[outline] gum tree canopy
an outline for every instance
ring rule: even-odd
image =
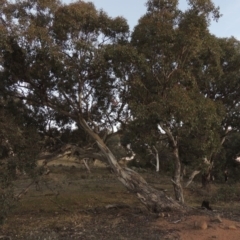
[[[111,18],[103,11],[96,10],[93,4],[79,1],[65,6],[56,0],[51,1],[39,0],[19,0],[12,3],[6,0],[0,0],[0,18],[1,80],[7,81],[9,93],[25,101],[27,105],[44,109],[48,108],[74,122],[95,140],[104,157],[109,163],[119,179],[128,189],[137,194],[138,198],[152,211],[157,212],[168,209],[179,210],[185,209],[179,202],[183,202],[183,195],[179,177],[180,167],[179,148],[179,139],[186,139],[194,134],[201,137],[202,151],[207,151],[218,143],[218,132],[221,122],[223,111],[219,102],[206,97],[197,80],[197,70],[203,74],[209,72],[207,66],[215,66],[218,72],[217,56],[214,52],[215,38],[208,33],[209,20],[211,15],[217,18],[219,13],[210,0],[189,0],[189,9],[183,13],[177,7],[178,0],[148,0],[147,5],[147,13],[139,21],[133,32],[131,42],[129,42],[129,28],[126,20],[121,17]],[[142,122],[149,119],[164,130],[168,137],[174,153],[176,169],[173,179],[177,201],[166,196],[164,192],[155,190],[137,173],[127,168],[120,168],[115,157],[98,134],[100,129],[113,127],[118,123],[126,123],[132,115],[136,121]],[[202,62],[197,61],[201,55]],[[203,76],[200,81],[205,81]]]
[[[97,130],[103,126],[107,127],[119,121],[125,121],[126,116],[127,82],[129,72],[133,71],[134,61],[138,58],[134,51],[128,44],[129,28],[125,20],[121,17],[113,18],[108,17],[103,11],[97,11],[92,3],[81,1],[67,5],[63,5],[58,1],[31,0],[27,1],[17,1],[13,3],[6,1],[1,1],[0,17],[1,23],[1,57],[3,61],[1,72],[1,78],[9,82],[9,94],[15,94],[19,98],[25,100],[26,104],[46,108],[50,108],[56,112],[72,120],[93,138],[121,182],[130,190],[136,193],[142,202],[152,211],[156,212],[165,209],[182,209],[181,205],[165,195],[164,192],[160,192],[150,187],[142,177],[130,169],[123,169],[118,165],[117,160],[99,136]]]
[[[219,62],[219,52],[215,37],[209,33],[208,28],[210,21],[210,17],[219,18],[218,9],[214,7],[211,1],[189,1],[190,8],[186,12],[182,12],[177,8],[178,0],[160,1],[155,1],[148,1],[147,8],[147,12],[139,21],[133,32],[131,42],[143,59],[140,65],[139,64],[135,75],[132,75],[132,79],[130,91],[132,96],[129,105],[132,113],[135,118],[135,124],[142,124],[147,125],[153,142],[158,142],[162,141],[164,135],[168,140],[169,145],[172,149],[173,158],[175,167],[172,181],[174,187],[176,199],[183,203],[184,201],[183,191],[180,180],[181,170],[181,157],[188,156],[193,152],[191,161],[198,159],[202,161],[205,156],[209,156],[211,152],[219,146],[220,138],[221,121],[224,115],[224,109],[220,101],[216,101],[207,97],[200,88],[200,84],[207,84],[207,78],[214,77],[211,74],[214,70],[216,75],[220,75],[221,69]]]

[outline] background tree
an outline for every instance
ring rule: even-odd
[[[197,72],[196,77],[200,90],[204,93],[205,97],[210,99],[215,102],[221,103],[224,109],[225,114],[221,121],[221,128],[219,129],[220,141],[218,147],[212,150],[212,152],[208,154],[208,163],[213,167],[222,154],[221,151],[225,140],[231,131],[237,131],[239,128],[238,122],[239,115],[238,117],[239,87],[239,79],[238,75],[239,69],[239,41],[233,38],[223,39],[212,36],[207,50],[201,54],[195,64]],[[210,171],[206,171],[203,184],[208,182],[210,174]],[[207,64],[205,60],[207,56],[211,56],[210,60]],[[218,162],[218,166],[223,165]]]
[[[142,61],[138,64],[139,69],[132,74],[130,91],[132,96],[129,106],[134,117],[141,122],[145,122],[149,129],[149,134],[153,131],[164,132],[167,137],[174,156],[175,168],[172,179],[174,186],[176,199],[184,203],[182,187],[180,182],[181,168],[181,157],[184,157],[185,150],[194,148],[192,156],[185,154],[186,161],[193,161],[207,157],[219,146],[220,138],[219,131],[224,114],[224,109],[220,101],[215,101],[206,97],[199,85],[197,70],[201,71],[202,76],[207,75],[202,62],[197,68],[195,62],[199,62],[199,56],[205,52],[209,52],[209,48],[213,46],[212,37],[208,30],[211,14],[215,18],[219,17],[218,10],[211,1],[189,1],[189,8],[186,12],[182,12],[177,8],[178,1],[153,1],[147,1],[147,13],[141,18],[132,35],[132,43],[142,56]],[[215,56],[213,52],[204,58],[206,65],[210,64]],[[204,85],[205,78],[200,78]]]
[[[237,181],[239,181],[239,174],[240,166],[239,161],[236,161],[236,158],[239,157],[239,149],[240,143],[239,132],[234,131],[230,131],[226,137],[226,139],[221,150],[216,156],[215,160],[214,171],[214,176],[215,174],[217,180],[221,182],[226,182],[226,179],[224,179],[225,173],[226,170],[228,178],[227,182],[231,183]]]
[[[12,183],[15,180],[22,174],[26,174],[33,178],[37,178],[39,173],[36,170],[36,158],[40,150],[41,145],[40,142],[40,138],[35,125],[34,119],[31,119],[29,110],[25,108],[21,101],[1,98],[0,109],[0,190],[0,224],[3,222],[7,214],[15,203],[15,197],[13,192]]]

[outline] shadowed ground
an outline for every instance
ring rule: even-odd
[[[57,166],[59,167],[51,167],[51,172],[47,175],[37,184],[33,184],[26,195],[22,197],[20,201],[13,210],[4,224],[0,229],[0,239],[37,239],[41,240],[46,239],[101,239],[105,240],[118,239],[207,239],[224,239],[223,236],[228,236],[228,239],[239,239],[240,233],[240,223],[235,221],[240,221],[239,208],[239,202],[219,202],[215,201],[211,206],[217,211],[213,214],[219,215],[222,221],[218,222],[211,221],[210,216],[206,215],[204,210],[194,210],[190,213],[186,214],[170,213],[163,213],[159,215],[149,213],[133,194],[129,193],[107,169],[92,169],[92,174],[88,174],[85,169],[73,167]],[[194,183],[192,187],[185,191],[186,200],[188,204],[194,207],[200,207],[202,199],[210,199],[215,200],[218,186],[213,186],[211,195],[208,191],[200,190],[200,184]],[[152,172],[147,172],[143,171],[142,175],[150,184],[157,188],[166,190],[168,195],[173,196],[173,188],[170,181],[170,177]],[[31,180],[23,178],[15,183],[15,192],[18,193],[25,189]],[[207,229],[202,229],[198,225],[203,222],[207,223]]]

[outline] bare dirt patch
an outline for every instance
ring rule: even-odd
[[[240,223],[238,222],[223,218],[221,218],[222,222],[213,221],[211,217],[204,215],[189,215],[183,217],[176,220],[176,216],[171,219],[159,219],[153,222],[153,228],[159,228],[164,229],[168,232],[165,236],[166,239],[171,239],[194,240],[205,240],[212,239],[225,240],[229,239],[234,240],[238,240],[240,235]]]

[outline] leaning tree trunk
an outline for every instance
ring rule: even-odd
[[[169,197],[162,191],[157,190],[148,185],[148,184],[139,174],[132,170],[128,168],[122,168],[118,163],[115,157],[102,140],[88,125],[83,118],[79,117],[79,121],[81,125],[87,132],[97,143],[100,149],[107,159],[111,167],[119,179],[127,189],[136,194],[139,199],[149,210],[153,212],[157,212],[173,210],[181,210],[179,211],[185,210],[185,207],[176,201]]]
[[[193,171],[188,180],[186,184],[185,183],[185,188],[187,188],[192,182],[195,176],[201,172],[197,170],[196,170],[194,171]]]

